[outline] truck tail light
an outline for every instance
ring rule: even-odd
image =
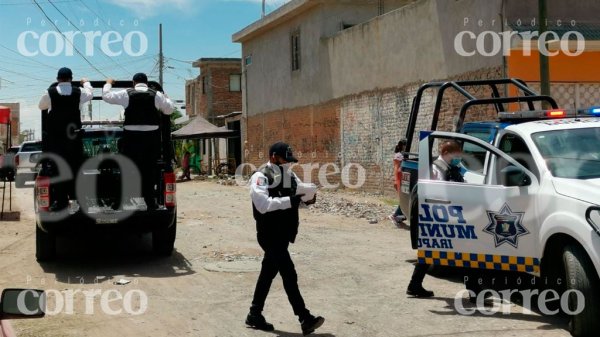
[[[19,160],[20,162],[19,157],[19,155],[15,155],[14,159],[15,165],[15,167],[19,166]]]
[[[174,172],[168,172],[163,175],[165,185],[164,193],[165,207],[176,207],[176,176]]]
[[[48,211],[50,204],[50,178],[43,176],[37,176],[35,182],[36,196],[36,200],[38,211]]]

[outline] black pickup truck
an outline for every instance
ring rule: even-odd
[[[162,115],[161,128],[161,156],[154,167],[140,168],[146,170],[153,170],[155,181],[154,196],[157,206],[148,208],[142,196],[123,198],[124,191],[132,181],[140,182],[137,177],[128,174],[128,162],[120,153],[120,140],[123,134],[122,122],[84,122],[79,134],[82,138],[84,162],[79,171],[75,173],[76,191],[77,198],[69,201],[67,209],[55,210],[51,207],[56,193],[56,186],[61,180],[55,163],[43,154],[40,163],[40,171],[35,181],[34,198],[36,217],[36,257],[38,261],[46,261],[56,258],[56,237],[74,234],[93,234],[98,231],[114,231],[118,233],[152,233],[153,250],[157,255],[168,256],[173,252],[176,233],[176,223],[177,213],[175,175],[172,167],[173,151],[170,133],[170,117]],[[47,112],[42,110],[42,143],[46,142]],[[132,87],[132,81],[116,81],[112,88],[125,88]],[[91,82],[93,88],[101,88],[105,82],[95,81]],[[158,83],[150,82],[148,86],[162,92]],[[100,96],[93,100],[101,100]],[[80,85],[74,82],[73,86]]]

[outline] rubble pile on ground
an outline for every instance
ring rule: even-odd
[[[386,218],[394,210],[393,206],[363,200],[359,197],[345,198],[343,193],[339,192],[319,192],[317,202],[309,207],[310,212],[318,212],[330,214],[342,215],[355,218],[366,219],[371,223],[376,223]]]
[[[219,176],[216,182],[217,182],[217,184],[228,186],[233,186],[237,184],[236,180],[234,176]]]
[[[318,192],[318,198],[316,204],[308,206],[309,211],[316,213],[324,213],[364,219],[373,224],[377,223],[385,219],[395,210],[395,206],[391,206],[381,202],[373,202],[372,200],[382,198],[377,194],[363,192],[359,193],[355,193],[344,191],[326,191],[322,190]],[[234,176],[209,176],[204,178],[211,180],[220,185],[231,186],[237,185],[238,183]],[[242,180],[244,187],[248,180]]]

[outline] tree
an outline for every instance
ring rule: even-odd
[[[182,127],[184,125],[177,125],[175,124],[175,120],[176,120],[183,116],[181,112],[176,108],[175,108],[170,116],[171,124],[171,132],[175,131]]]

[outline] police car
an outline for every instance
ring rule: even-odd
[[[545,111],[530,111],[499,114],[499,121],[512,123],[500,130],[493,144],[467,134],[436,131],[421,131],[419,144],[417,196],[411,200],[410,221],[413,247],[417,247],[419,263],[476,269],[521,272],[551,280],[553,288],[561,293],[568,293],[568,307],[583,307],[581,311],[571,316],[571,333],[576,336],[592,335],[600,329],[600,155],[600,109],[592,109],[585,114],[554,109]],[[456,140],[462,147],[462,166],[465,182],[453,182],[432,180],[432,162],[438,157],[437,144],[446,140]]]

